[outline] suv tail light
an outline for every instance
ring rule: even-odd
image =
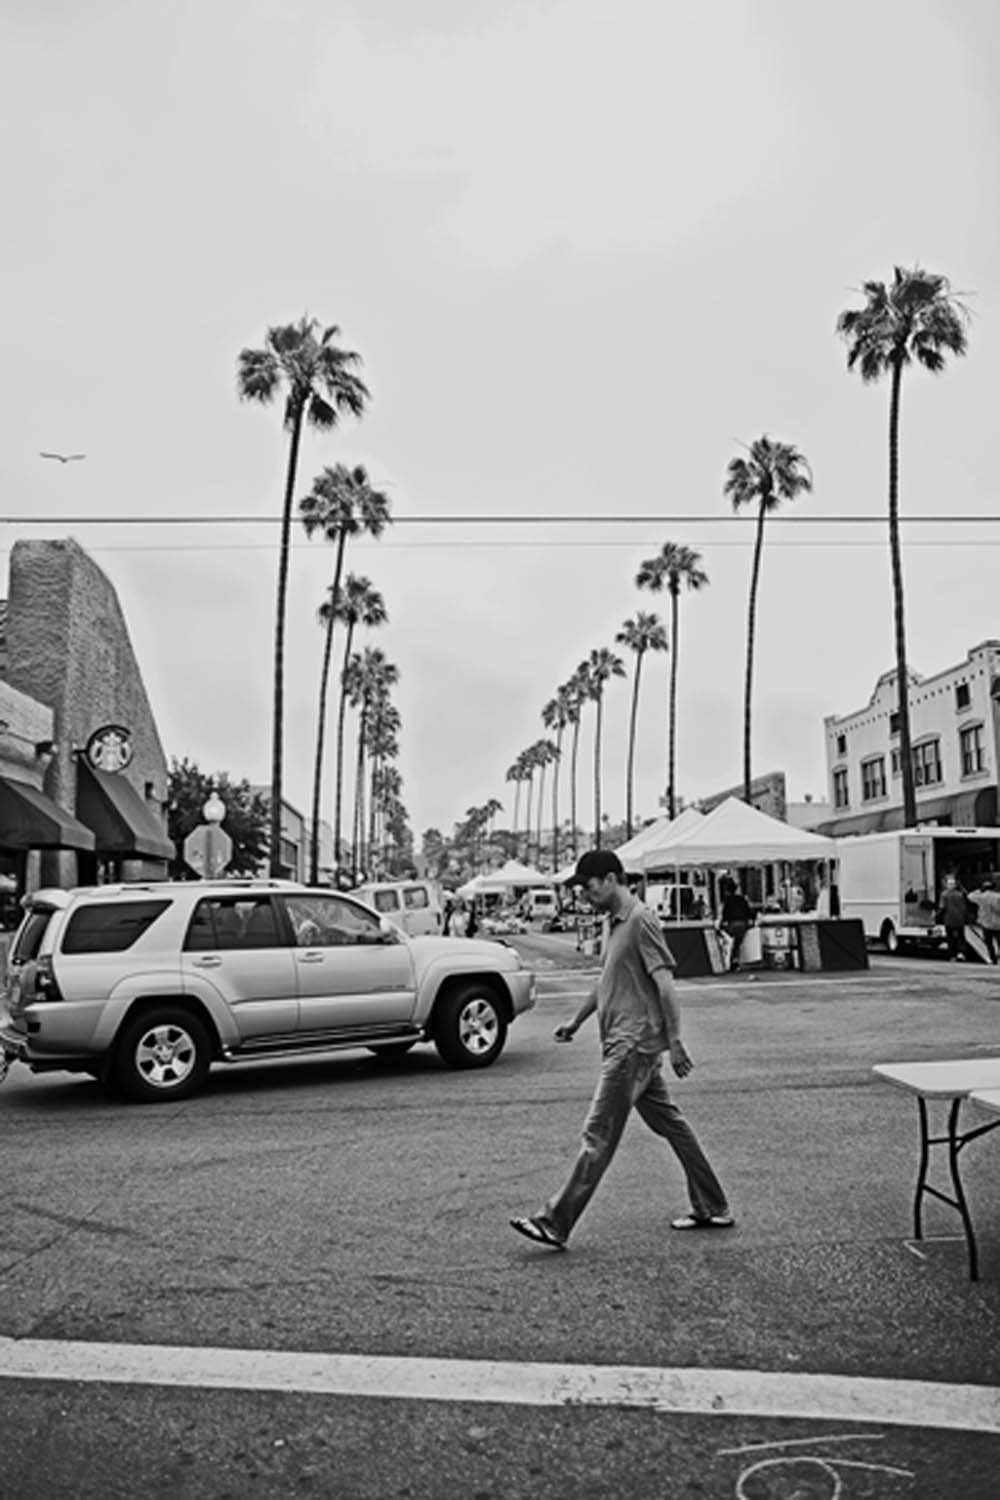
[[[34,991],[37,999],[48,1002],[61,1001],[63,997],[55,977],[51,956],[43,956],[36,961],[34,980]]]

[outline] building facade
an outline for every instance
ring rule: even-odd
[[[4,923],[17,919],[17,897],[39,885],[67,886],[113,879],[163,878],[175,851],[166,834],[167,764],[115,589],[90,557],[73,541],[18,541],[11,551],[8,596],[0,612],[0,881]]]
[[[987,640],[972,648],[963,662],[927,679],[911,671],[908,693],[911,741],[919,822],[938,826],[984,827],[997,825],[1000,734],[1000,640]],[[843,717],[829,716],[823,722],[831,815],[818,831],[835,836],[888,830],[903,827],[902,784],[899,747],[897,673],[893,670],[880,676],[867,706]]]

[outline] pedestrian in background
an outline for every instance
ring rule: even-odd
[[[579,1028],[596,1010],[602,1049],[601,1072],[583,1130],[580,1152],[565,1184],[535,1216],[510,1219],[513,1229],[538,1244],[561,1250],[613,1158],[631,1110],[634,1106],[646,1124],[672,1147],[686,1175],[691,1212],[671,1221],[675,1230],[733,1227],[734,1222],[722,1187],[680,1109],[671,1102],[662,1070],[662,1054],[667,1051],[674,1073],[683,1079],[694,1067],[681,1037],[680,1007],[673,979],[674,962],[655,914],[626,890],[623,865],[613,851],[593,850],[579,858],[572,884],[579,884],[591,906],[610,920],[599,983],[572,1020],[555,1029],[555,1040],[569,1043]]]
[[[995,888],[993,878],[987,877],[981,880],[978,889],[970,893],[969,900],[975,903],[977,910],[976,924],[980,930],[991,961],[995,966],[1000,960],[1000,893]]]
[[[939,905],[939,920],[944,924],[950,962],[965,961],[965,939],[964,934],[968,919],[968,898],[954,875],[946,875]]]
[[[730,877],[724,877],[720,883],[720,891],[722,898],[719,922],[719,929],[729,937],[731,945],[729,967],[731,971],[739,970],[743,942],[747,931],[755,919],[755,914],[749,902]]]

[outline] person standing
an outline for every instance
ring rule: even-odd
[[[754,912],[749,902],[732,879],[726,877],[719,883],[722,900],[719,922],[720,930],[730,938],[731,948],[729,967],[731,971],[739,971],[743,942],[747,931],[754,921]]]
[[[964,933],[968,918],[968,903],[966,895],[954,875],[948,874],[945,879],[940,901],[940,918],[945,928],[949,961],[964,961],[965,938]]]
[[[735,1223],[722,1187],[680,1109],[671,1102],[662,1070],[662,1053],[668,1053],[674,1074],[683,1079],[694,1067],[681,1037],[680,1007],[673,979],[674,962],[655,914],[626,890],[623,864],[612,851],[591,850],[579,858],[572,884],[581,886],[590,905],[610,920],[601,973],[597,986],[570,1022],[555,1028],[557,1042],[570,1042],[582,1024],[596,1011],[602,1046],[601,1072],[583,1130],[579,1155],[564,1186],[533,1216],[511,1218],[511,1228],[537,1244],[565,1250],[569,1236],[615,1154],[631,1109],[635,1108],[645,1123],[671,1146],[685,1173],[692,1211],[672,1221],[672,1229],[731,1228]]]
[[[996,966],[1000,960],[998,953],[1000,946],[1000,895],[995,888],[993,878],[986,877],[981,880],[978,889],[970,893],[969,900],[975,903],[977,908],[977,924],[982,934],[991,962]]]

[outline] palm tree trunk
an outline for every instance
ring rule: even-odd
[[[544,783],[546,771],[546,765],[543,761],[540,766],[537,811],[537,826],[535,860],[536,867],[540,867],[542,851],[542,832],[544,797]]]
[[[516,854],[517,846],[517,834],[520,810],[521,780],[519,776],[514,782],[515,788],[515,798],[512,823],[513,823],[513,846]]]
[[[334,832],[334,860],[339,866],[342,819],[342,809],[344,766],[344,741],[347,699],[347,678],[355,626],[352,620],[348,625],[340,682],[336,744]]]
[[[355,783],[354,810],[354,866],[356,871],[363,870],[364,796],[365,735],[365,726],[367,714],[367,698],[363,696],[359,715]]]
[[[573,734],[571,752],[571,831],[574,861],[578,856],[577,791],[577,763],[580,723],[581,706],[578,702],[573,728]]]
[[[626,839],[632,838],[633,818],[634,768],[634,763],[640,678],[643,655],[642,651],[637,651],[633,686],[628,745],[626,781]]]
[[[898,443],[902,364],[896,358],[892,366],[889,436],[889,534],[892,574],[897,680],[897,702],[899,721],[900,765],[903,795],[903,827],[915,827],[917,820],[915,777],[912,759],[909,711],[903,576],[899,535],[898,494]]]
[[[747,634],[744,698],[743,759],[744,801],[751,804],[751,728],[753,667],[755,636],[756,600],[764,532],[765,511],[762,499],[758,515],[748,605]]]
[[[595,848],[601,848],[601,741],[602,719],[602,692],[596,697],[596,711],[594,745],[594,803],[595,825],[594,844]]]
[[[523,859],[526,864],[530,862],[530,852],[532,805],[534,786],[534,767],[532,767],[528,779],[525,815],[525,835]]]
[[[553,853],[553,874],[559,869],[559,809],[558,796],[561,765],[561,747],[564,730],[564,726],[560,724],[557,731],[556,748],[556,757],[553,778],[553,799],[552,803],[553,823],[552,849]]]
[[[330,597],[330,612],[326,627],[320,684],[313,790],[312,822],[310,856],[310,883],[315,886],[319,883],[319,835],[322,777],[328,690],[335,619],[335,609],[340,586],[346,537],[342,531],[339,536],[333,582]]]
[[[667,808],[670,819],[675,817],[676,702],[678,660],[679,602],[679,585],[677,589],[671,588],[671,608],[672,654],[669,693],[668,756]]]
[[[284,655],[285,623],[292,509],[304,408],[300,399],[294,406],[281,526],[274,645],[274,670],[273,699],[269,871],[272,878],[280,878],[283,872],[281,851],[283,755]]]

